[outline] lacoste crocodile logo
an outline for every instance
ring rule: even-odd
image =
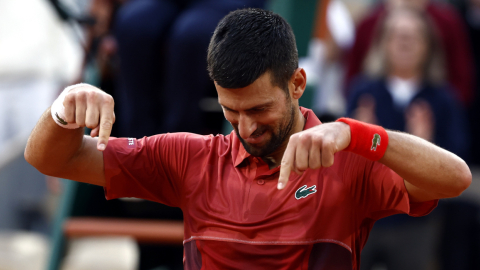
[[[295,194],[295,198],[298,200],[302,198],[304,198],[312,194],[317,192],[316,187],[316,185],[311,186],[313,187],[308,187],[307,189],[307,185],[304,185],[298,189]]]
[[[65,120],[58,116],[58,113],[55,113],[55,117],[56,116],[59,123],[63,125],[67,125],[68,124]]]
[[[377,146],[379,146],[381,141],[381,138],[379,134],[374,134],[372,141],[372,143],[371,150],[375,151],[377,150]]]

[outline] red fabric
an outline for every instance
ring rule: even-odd
[[[185,227],[185,269],[243,269],[311,269],[318,265],[324,265],[326,269],[346,269],[338,266],[339,261],[350,262],[350,269],[359,269],[360,254],[375,220],[395,213],[407,213],[414,216],[428,214],[436,205],[436,201],[415,205],[411,204],[402,178],[384,165],[344,151],[336,153],[334,166],[316,170],[306,170],[301,177],[293,173],[284,190],[276,189],[279,173],[279,167],[270,170],[265,162],[247,153],[233,131],[230,135],[204,136],[186,133],[163,134],[141,139],[111,138],[104,155],[107,200],[122,197],[137,197],[179,207],[183,210]],[[302,108],[302,112],[306,119],[306,129],[321,124],[312,111]],[[312,250],[321,250],[326,257],[344,259],[318,261]],[[297,199],[295,195],[305,185],[315,192]],[[318,244],[332,245],[336,248],[325,249],[319,248]],[[252,256],[253,252],[266,256]]]
[[[455,94],[462,103],[466,105],[470,104],[473,96],[474,70],[472,50],[468,37],[465,25],[456,11],[448,4],[431,2],[426,6],[426,11],[431,17],[437,28],[443,47],[445,53],[447,80],[454,88]],[[348,55],[347,60],[347,64],[346,85],[348,86],[356,76],[361,73],[363,62],[368,52],[376,30],[377,25],[386,12],[385,7],[382,3],[376,8],[364,19],[359,24],[356,31],[355,42]]]
[[[380,126],[364,123],[353,119],[347,118],[341,118],[336,121],[345,123],[350,126],[351,134],[351,141],[348,147],[343,151],[347,151],[355,153],[373,161],[376,161],[382,158],[387,148],[388,144],[388,135],[384,128]],[[379,138],[378,142],[374,142],[375,138],[375,135],[379,135]]]

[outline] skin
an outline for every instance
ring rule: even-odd
[[[303,93],[306,81],[305,71],[302,69],[298,69],[293,76],[294,80],[288,86],[288,95],[279,87],[272,85],[270,72],[265,73],[250,85],[246,87],[238,89],[228,89],[215,84],[217,90],[219,103],[222,107],[226,118],[232,125],[240,140],[248,152],[255,156],[259,156],[273,168],[279,165],[284,152],[287,146],[288,138],[293,134],[302,130],[306,122],[299,109],[298,98],[293,101],[291,97],[300,97]]]
[[[336,122],[324,124],[302,131],[305,121],[298,108],[298,99],[302,96],[306,83],[305,71],[299,67],[294,73],[288,83],[288,98],[280,87],[272,85],[269,72],[263,75],[250,85],[242,89],[225,89],[216,84],[220,104],[227,109],[224,114],[245,141],[259,150],[268,143],[276,127],[282,127],[290,107],[294,108],[294,123],[288,141],[283,142],[276,150],[263,157],[272,168],[281,165],[278,188],[283,189],[287,183],[291,172],[301,173],[307,169],[315,169],[331,166],[334,162],[334,154],[344,149],[349,145],[351,137],[350,128],[346,123]],[[31,134],[25,152],[26,160],[44,174],[105,186],[104,164],[102,152],[108,144],[108,140],[115,117],[113,111],[113,99],[107,94],[92,86],[80,86],[70,91],[64,103],[66,110],[67,122],[75,122],[81,126],[94,128],[91,135],[100,137],[94,138],[82,135],[84,129],[68,130],[60,127],[52,120],[49,109],[44,114]],[[381,162],[392,169],[405,179],[405,184],[411,200],[417,202],[457,196],[471,184],[471,172],[463,160],[453,154],[417,137],[399,132],[387,131],[389,136],[389,145]],[[266,110],[258,112],[258,108],[265,108],[265,102],[271,103]]]
[[[425,24],[416,17],[410,14],[404,12],[395,14],[389,21],[387,34],[385,35],[383,43],[389,70],[389,74],[395,76],[406,79],[416,78],[422,75],[423,66],[426,60],[428,45],[428,43],[425,37]]]
[[[386,2],[387,8],[388,8],[392,10],[398,8],[409,8],[421,10],[425,9],[426,5],[428,4],[428,0],[389,0]]]

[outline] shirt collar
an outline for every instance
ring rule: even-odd
[[[251,156],[245,149],[238,138],[236,133],[232,130],[233,144],[233,149],[238,149],[234,164],[235,167],[239,166],[245,160]],[[301,112],[304,117],[306,120],[305,125],[303,130],[306,130],[313,127],[321,124],[321,122],[317,117],[314,112],[310,109],[304,108],[305,107],[300,107]]]

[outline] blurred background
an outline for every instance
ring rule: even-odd
[[[168,132],[188,131],[203,134],[229,133],[230,129],[217,102],[215,88],[206,71],[206,52],[209,40],[219,20],[231,11],[242,7],[258,7],[273,10],[281,15],[291,24],[296,36],[301,65],[307,72],[308,84],[300,105],[313,109],[324,123],[346,116],[419,136],[453,152],[467,161],[473,173],[473,185],[458,198],[443,200],[430,215],[420,218],[396,215],[377,222],[362,253],[362,270],[445,270],[480,269],[480,140],[480,68],[480,0],[149,0],[0,0],[0,270],[34,269],[63,270],[104,269],[182,270],[183,219],[181,210],[142,200],[126,199],[106,201],[101,187],[48,177],[39,173],[24,160],[23,153],[28,136],[40,116],[67,85],[84,82],[96,85],[113,96],[116,102],[116,121],[112,135],[118,137],[139,137]]]

